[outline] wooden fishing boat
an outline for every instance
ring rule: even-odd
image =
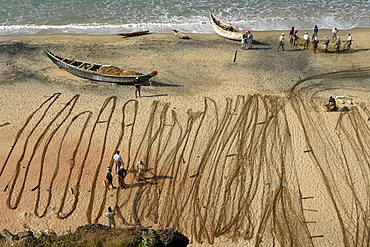
[[[56,55],[47,50],[44,50],[45,55],[54,63],[60,68],[65,70],[70,73],[79,77],[96,81],[109,82],[120,84],[133,84],[136,77],[139,77],[141,82],[145,82],[157,75],[157,71],[153,71],[147,74],[142,74],[134,71],[130,71],[124,70],[114,66],[108,65],[103,65],[91,63],[70,59],[64,58]]]
[[[146,31],[136,31],[128,33],[120,33],[116,35],[128,37],[132,36],[136,36],[145,34],[149,33],[149,30],[144,30]]]
[[[233,26],[218,19],[211,13],[210,14],[210,18],[214,31],[221,36],[227,38],[227,39],[236,40],[240,41],[245,31],[239,29]]]
[[[188,39],[189,37],[189,36],[184,34],[177,30],[172,30],[173,34],[177,37],[181,39]]]

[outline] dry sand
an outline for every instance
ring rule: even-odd
[[[253,50],[241,50],[239,42],[224,39],[216,35],[189,34],[191,39],[181,40],[170,34],[150,34],[138,37],[66,35],[34,36],[0,36],[0,103],[0,187],[1,191],[0,226],[14,232],[25,229],[64,232],[88,223],[107,223],[104,214],[109,205],[119,212],[116,220],[119,227],[135,225],[158,228],[173,227],[188,236],[193,246],[213,244],[219,246],[369,246],[370,179],[369,78],[370,35],[367,29],[351,30],[354,41],[351,52],[335,54],[333,42],[327,55],[321,51],[323,39],[332,33],[328,30],[319,30],[319,53],[286,44],[286,52],[277,52],[279,32],[254,32],[256,43]],[[143,85],[141,98],[134,99],[134,87],[81,79],[59,69],[43,55],[42,49],[48,49],[60,56],[115,66],[144,73],[158,69],[158,76],[152,79],[152,85]],[[103,184],[106,167],[112,165],[112,156],[116,149],[120,150],[129,173],[126,179],[127,189],[106,190]],[[338,112],[325,112],[322,106],[330,96],[345,96]],[[148,164],[147,183],[136,181],[134,165],[139,159]],[[340,31],[339,35],[345,38],[348,32]],[[232,61],[237,50],[236,61]]]

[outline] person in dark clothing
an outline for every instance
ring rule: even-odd
[[[137,77],[134,79],[135,93],[135,97],[136,99],[138,94],[140,98],[141,97],[140,88],[140,82],[141,82],[139,77]]]
[[[114,190],[116,188],[113,185],[113,177],[111,171],[112,173],[111,168],[112,167],[108,167],[106,173],[106,186],[108,189],[110,184]]]
[[[126,175],[126,171],[123,166],[120,166],[120,169],[118,171],[118,180],[120,188],[124,188],[125,187],[125,183],[124,180]]]

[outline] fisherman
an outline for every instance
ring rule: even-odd
[[[113,227],[117,226],[115,224],[115,218],[114,218],[116,213],[113,211],[111,207],[108,207],[108,212],[106,212],[107,222],[107,223],[110,229],[113,225]]]
[[[138,181],[143,180],[146,182],[145,177],[144,179],[145,165],[142,161],[140,161],[136,164],[137,170],[138,168],[137,175],[137,179]]]
[[[245,33],[244,35],[243,33],[241,40],[241,49],[244,50],[246,49],[247,38]]]
[[[284,35],[285,35],[283,32],[279,38],[279,45],[277,50],[279,53],[279,48],[282,47],[282,50],[285,51],[284,46]]]
[[[141,82],[139,77],[137,77],[134,79],[135,93],[135,97],[136,99],[138,94],[140,98],[141,97],[140,86],[140,82]]]
[[[333,111],[337,110],[336,101],[332,96],[330,96],[329,101],[327,106],[327,110],[329,111]]]
[[[125,183],[124,180],[126,176],[127,173],[123,166],[119,166],[121,167],[118,170],[118,180],[120,188],[124,188],[125,187]]]
[[[115,165],[116,171],[117,173],[120,166],[124,166],[124,163],[121,156],[120,155],[120,151],[117,150],[115,154],[114,153],[113,158]]]
[[[111,167],[108,167],[106,173],[106,186],[109,190],[109,185],[111,185],[114,190],[116,188],[113,185],[113,177],[111,171]]]

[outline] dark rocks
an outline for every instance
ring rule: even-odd
[[[189,239],[184,235],[179,232],[176,229],[170,228],[169,227],[164,230],[158,230],[157,232],[164,246],[169,247],[184,247],[188,245],[189,243]]]
[[[75,231],[75,233],[86,232],[95,232],[97,231],[109,229],[109,227],[101,224],[89,224],[82,226],[78,227]]]
[[[13,235],[9,230],[5,229],[3,229],[1,233],[1,237],[2,236],[9,241],[11,241],[11,242],[15,240],[18,240],[18,236],[17,235]]]
[[[130,242],[137,246],[137,245],[151,247],[186,247],[189,243],[189,239],[178,231],[172,228],[167,228],[164,230],[154,230],[150,228],[135,227],[123,228],[110,228],[107,226],[99,224],[88,224],[77,228],[74,233],[69,233],[58,235],[53,232],[47,233],[40,231],[36,231],[34,232],[27,230],[13,234],[8,229],[3,229],[0,235],[0,239],[1,243],[8,242],[12,244],[21,241],[24,247],[45,246],[41,244],[53,243],[57,242],[63,244],[72,244],[76,241],[86,236],[101,236],[103,242],[106,238],[116,237],[114,238],[125,240]]]

